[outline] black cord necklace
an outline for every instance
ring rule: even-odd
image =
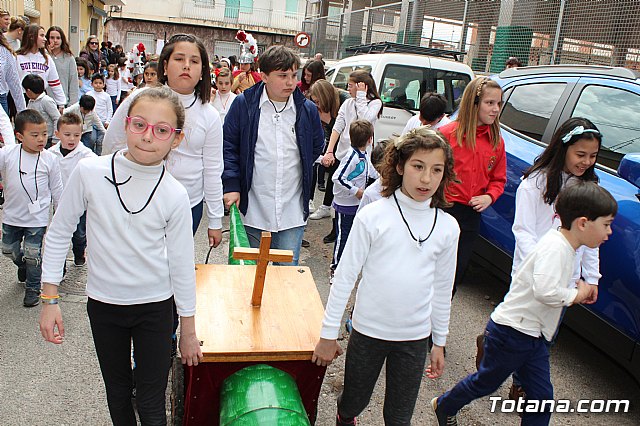
[[[277,115],[281,114],[287,106],[289,101],[289,99],[288,97],[283,108],[278,111],[275,104],[274,103],[269,97],[268,99],[269,101],[272,105]]]
[[[423,243],[427,241],[430,237],[434,231],[437,219],[438,210],[436,207],[435,212],[434,219],[432,227],[427,237],[423,239],[419,239],[415,237],[403,213],[395,193],[392,194],[400,214],[409,232],[412,239],[417,242],[417,248],[421,248]]]
[[[104,176],[106,180],[110,182],[115,188],[117,195],[122,206],[125,211],[130,214],[134,215],[142,212],[150,203],[158,187],[162,180],[165,173],[165,167],[163,163],[161,174],[148,199],[144,205],[140,210],[133,212],[130,211],[125,204],[122,198],[118,187],[127,183],[131,180],[132,176],[129,176],[125,181],[121,182],[117,182],[115,174],[115,157],[118,151],[117,151],[112,155],[111,164],[111,172],[112,178]]]
[[[21,164],[22,152],[23,148],[21,146],[19,153],[19,176],[20,182],[32,205],[37,200],[39,195],[38,191],[37,176],[37,169],[39,162],[41,152],[38,152],[37,158],[34,170],[35,197],[35,200],[31,198],[29,193],[24,185],[22,177],[23,174],[26,175],[26,172],[22,171]]]
[[[195,103],[197,99],[197,96],[194,92],[194,98],[190,105],[186,107],[184,107],[185,110],[190,109]]]

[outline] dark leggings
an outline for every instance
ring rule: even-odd
[[[414,341],[388,341],[372,338],[364,335],[353,329],[348,342],[345,364],[344,389],[338,400],[338,412],[341,419],[350,419],[359,415],[368,405],[374,388],[382,367],[386,359],[386,383],[383,413],[384,421],[386,426],[405,425],[410,425],[422,378],[427,354],[427,338]]]
[[[326,181],[324,197],[323,201],[323,205],[329,207],[332,205],[333,199],[333,182],[332,177],[334,173],[338,168],[340,163],[338,160],[335,160],[333,164],[328,168],[326,170],[328,174],[327,181]]]
[[[112,305],[89,298],[87,308],[97,355],[106,389],[107,400],[112,421],[115,426],[135,426],[137,423],[131,399],[132,383],[131,348],[132,338],[135,351],[136,367],[136,404],[142,425],[166,425],[166,404],[165,395],[170,364],[172,313],[173,298],[158,302],[134,305]]]
[[[482,215],[469,206],[454,202],[452,207],[443,210],[450,214],[458,221],[460,232],[457,255],[457,265],[453,290],[452,297],[454,296],[458,285],[461,283],[473,252],[473,246],[478,234],[481,216]]]

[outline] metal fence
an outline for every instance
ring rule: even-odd
[[[342,58],[347,46],[384,41],[390,41],[466,52],[464,61],[477,72],[496,72],[503,69],[508,58],[516,56],[523,65],[563,64],[598,64],[640,69],[640,2],[636,0],[512,0],[490,1],[438,0],[408,0],[377,6],[378,2],[373,0],[319,0],[309,4],[303,29],[314,34],[312,48],[330,58]]]

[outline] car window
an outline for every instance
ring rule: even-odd
[[[435,84],[432,85],[430,90],[434,90],[438,93],[444,95],[447,100],[447,108],[446,112],[451,113],[458,108],[462,95],[466,86],[470,81],[470,75],[449,71],[439,70],[435,70]]]
[[[501,114],[500,121],[509,127],[536,140],[541,141],[543,135],[548,123],[550,117],[555,108],[558,101],[566,86],[566,83],[540,83],[518,86],[515,87],[504,106]]]
[[[355,65],[353,66],[348,66],[342,67],[337,70],[335,78],[333,82],[334,86],[340,89],[347,90],[347,86],[350,74],[354,71],[359,69],[364,70],[371,73],[372,67],[369,65]]]
[[[388,65],[385,69],[380,88],[380,96],[385,105],[398,106],[414,110],[419,109],[419,105],[421,93],[421,85],[423,81],[426,70],[426,68],[398,65]]]
[[[581,94],[574,110],[572,116],[586,118],[593,122],[603,135],[602,144],[602,150],[618,154],[618,158],[625,154],[633,152],[640,152],[640,101],[640,95],[621,89],[609,87],[591,85],[585,87]],[[612,157],[603,152],[603,158]]]

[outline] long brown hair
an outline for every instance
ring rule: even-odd
[[[46,34],[46,38],[49,43],[49,38],[51,31],[55,31],[59,33],[61,38],[61,45],[60,47],[62,51],[63,52],[73,56],[73,54],[71,50],[65,34],[61,27],[57,26],[52,26],[47,30]]]
[[[23,55],[30,54],[34,48],[41,53],[44,58],[46,64],[48,64],[48,56],[47,52],[45,48],[37,48],[37,41],[38,35],[40,30],[44,31],[44,28],[41,26],[33,24],[28,25],[24,31],[22,39],[21,46],[16,53],[18,55]]]
[[[321,79],[312,84],[310,88],[310,97],[314,99],[319,109],[323,112],[329,113],[332,118],[337,117],[340,106],[340,102],[338,90],[330,83],[326,80]]]
[[[15,54],[13,50],[6,39],[3,33],[1,31],[0,34],[0,45],[8,50],[15,56]]]
[[[444,208],[449,207],[453,204],[446,200],[445,193],[451,183],[457,182],[454,166],[453,151],[443,134],[426,126],[422,126],[412,130],[389,143],[386,149],[380,172],[381,176],[382,192],[383,197],[389,197],[402,185],[403,177],[399,172],[414,153],[420,150],[431,151],[438,149],[443,151],[445,159],[443,178],[438,188],[432,197],[430,207],[435,208]]]
[[[458,125],[456,131],[456,138],[459,146],[465,146],[470,149],[475,149],[478,118],[478,110],[483,97],[486,93],[487,89],[499,89],[502,97],[502,90],[498,83],[487,77],[477,77],[469,83],[465,89],[461,99],[459,113],[457,119]],[[501,143],[499,119],[497,116],[490,128],[490,137],[493,148],[496,149]]]

